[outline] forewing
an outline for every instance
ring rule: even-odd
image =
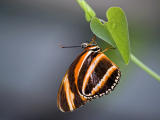
[[[59,91],[57,97],[57,104],[59,109],[64,112],[71,111],[72,111],[77,108],[78,108],[82,105],[86,103],[87,101],[86,97],[84,96],[79,92],[77,80],[78,80],[79,72],[81,68],[84,63],[85,60],[91,55],[92,51],[83,51],[74,61],[70,66],[67,72],[64,77],[60,86]]]

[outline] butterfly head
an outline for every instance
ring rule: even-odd
[[[86,50],[99,51],[100,51],[100,47],[96,44],[83,43],[82,42],[81,47],[84,48]]]

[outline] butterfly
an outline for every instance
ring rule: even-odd
[[[59,109],[63,112],[67,112],[72,111],[78,108],[83,105],[87,102],[98,97],[100,97],[109,94],[115,87],[118,83],[121,76],[121,73],[119,69],[116,64],[113,63],[104,53],[107,49],[105,51],[101,51],[100,47],[98,45],[90,43],[82,43],[81,47],[84,49],[80,55],[76,58],[70,66],[65,75],[60,85],[57,97],[57,105]]]

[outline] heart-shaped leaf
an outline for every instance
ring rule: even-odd
[[[85,13],[85,17],[88,22],[91,22],[89,21],[93,18],[92,17],[96,16],[96,13],[94,11],[88,4],[85,0],[77,0],[77,1],[80,6],[84,11]]]
[[[90,27],[93,33],[100,38],[114,47],[116,46],[113,39],[112,40],[112,36],[111,36],[109,31],[108,30],[106,26],[106,24],[102,24],[106,22],[104,21],[103,21],[95,17],[93,17],[90,24]]]

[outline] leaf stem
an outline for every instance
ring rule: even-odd
[[[131,61],[138,65],[139,67],[145,71],[154,78],[158,80],[160,83],[160,76],[155,72],[144,64],[132,54],[131,55]]]

